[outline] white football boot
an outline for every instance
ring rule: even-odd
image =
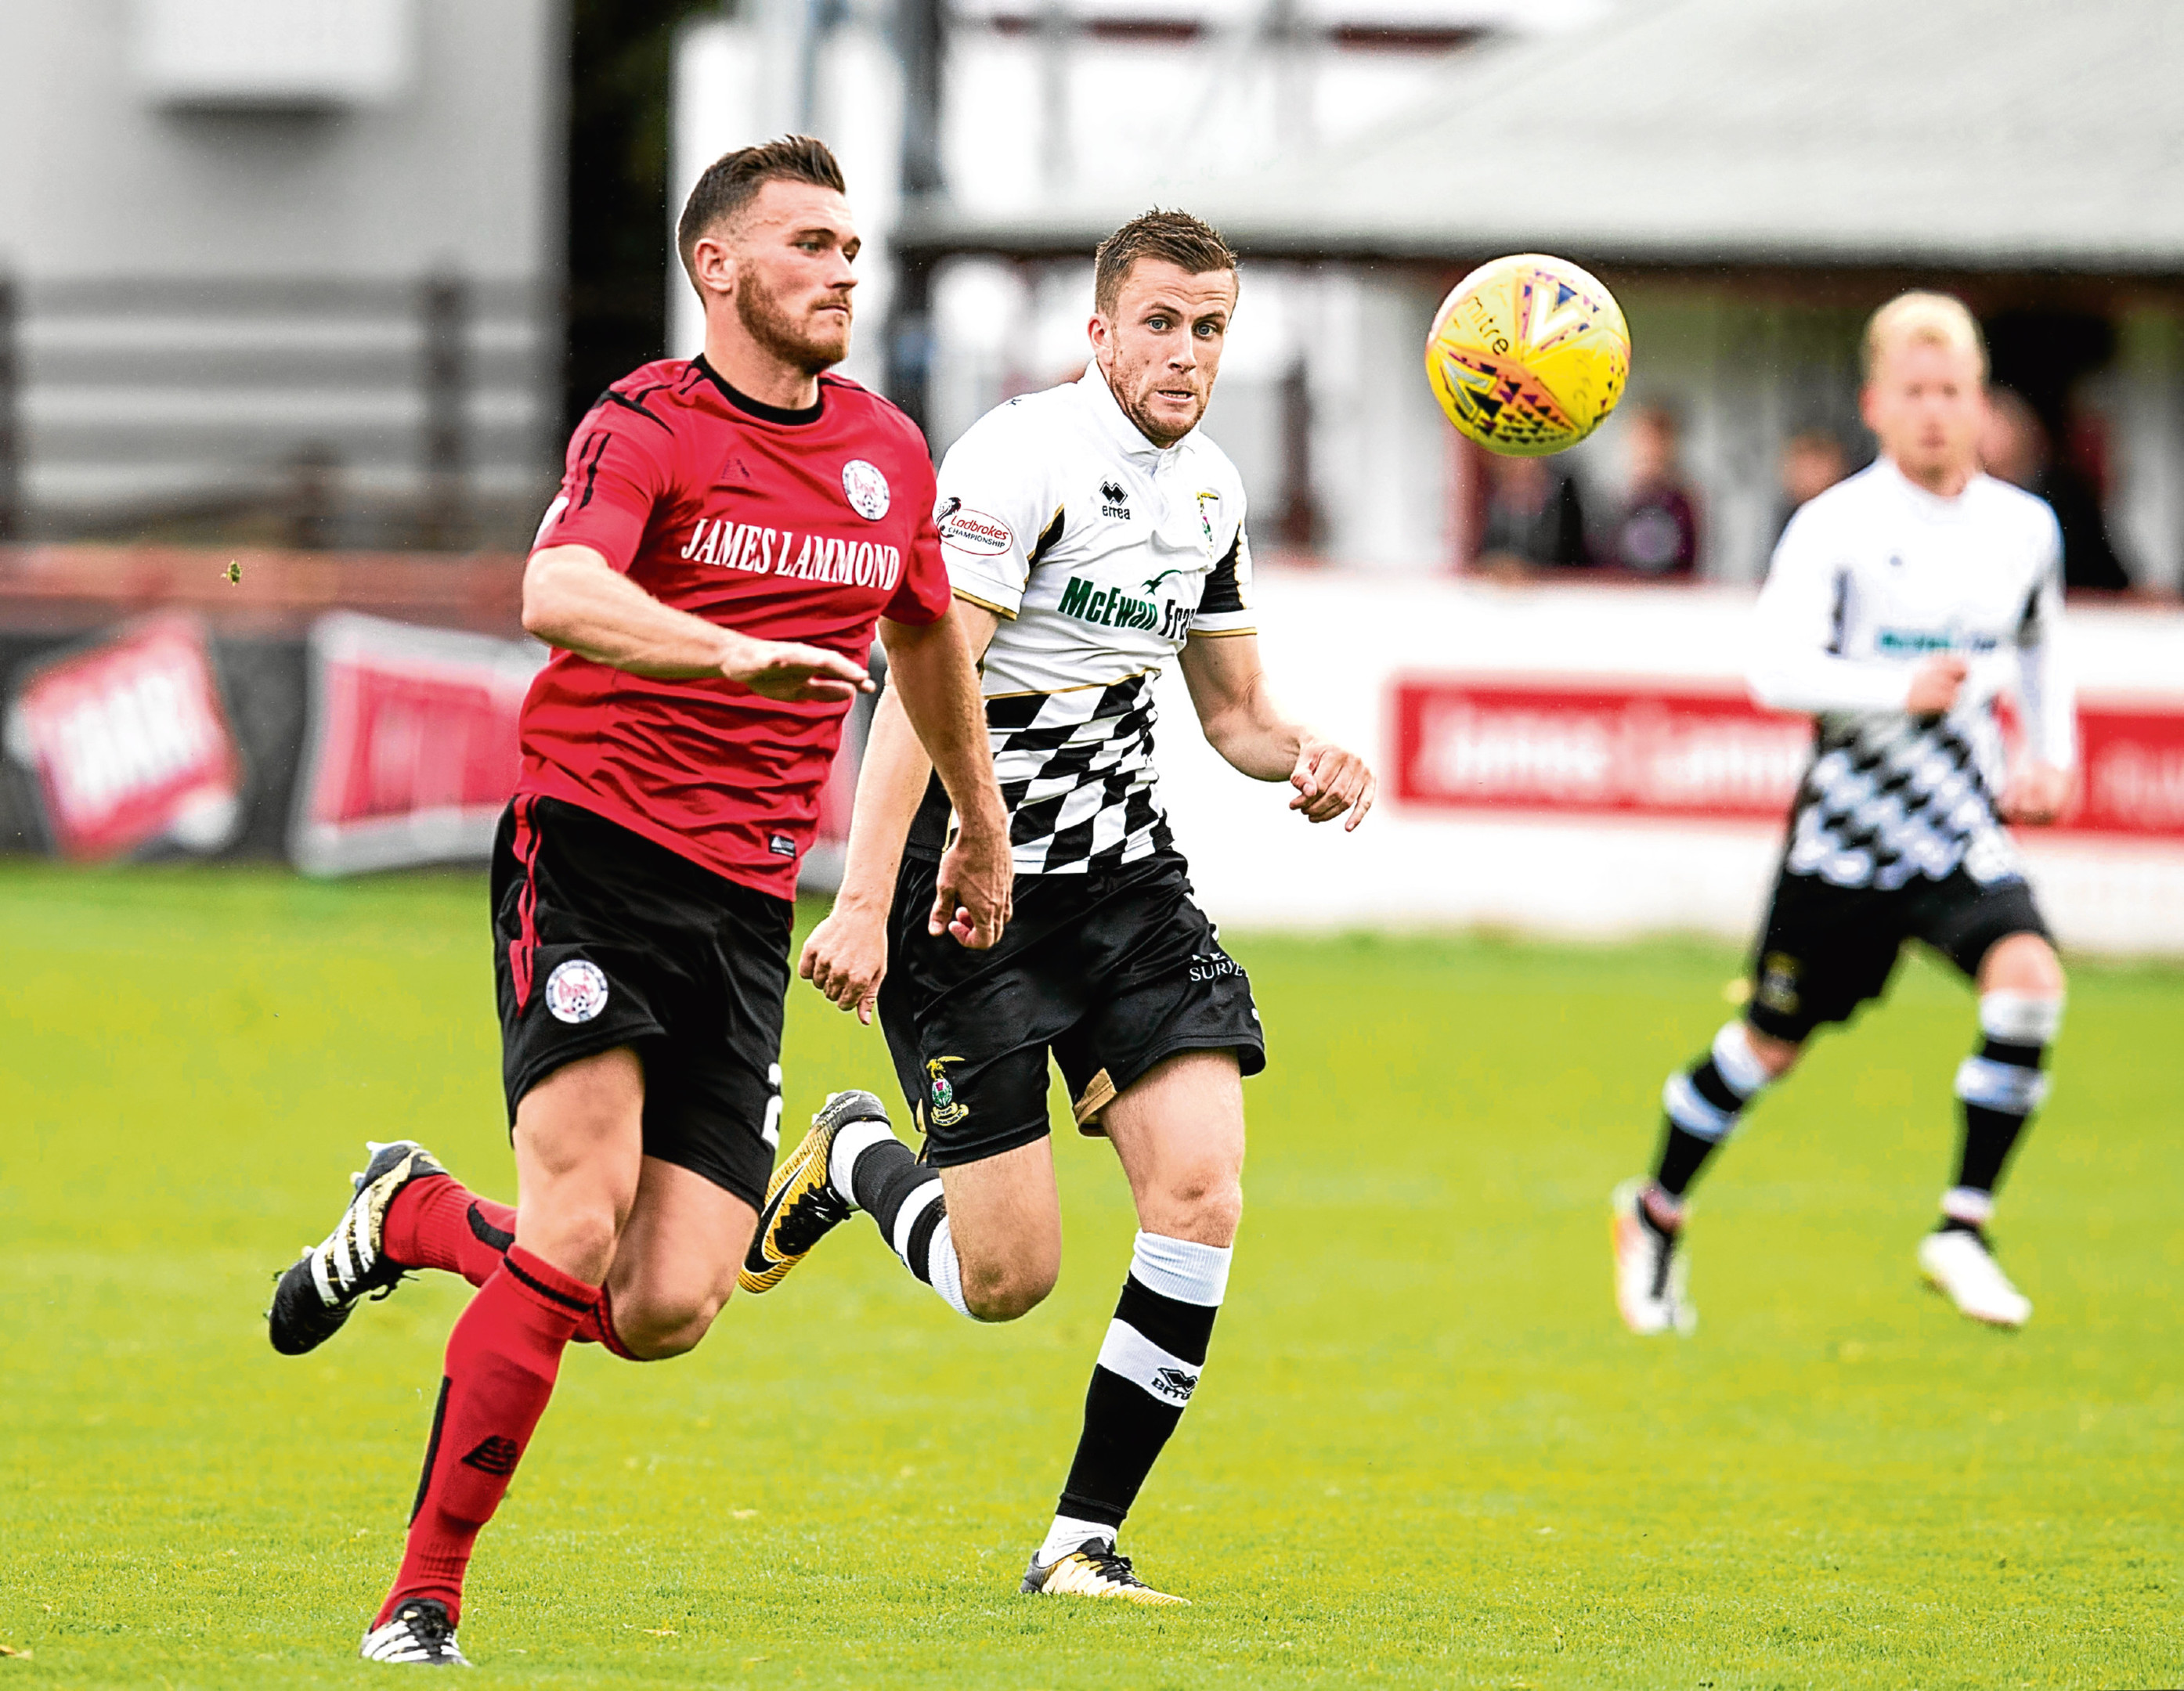
[[[1990,1325],[2014,1328],[2023,1327],[2032,1312],[2032,1304],[2008,1278],[1979,1233],[1957,1229],[1926,1234],[1918,1248],[1918,1263],[1925,1282],[1949,1298],[1965,1316]]]
[[[1684,1255],[1674,1238],[1665,1238],[1641,1215],[1641,1205],[1647,1182],[1635,1178],[1619,1184],[1612,1196],[1611,1236],[1614,1260],[1617,1305],[1631,1332],[1646,1337],[1672,1331],[1686,1337],[1696,1330],[1698,1317],[1685,1293],[1686,1266]]]

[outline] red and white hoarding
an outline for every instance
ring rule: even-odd
[[[1761,916],[1812,736],[1808,719],[1758,709],[1737,678],[1751,633],[1752,591],[1408,580],[1263,568],[1254,595],[1268,679],[1285,711],[1373,760],[1380,782],[1378,807],[1357,831],[1307,825],[1285,809],[1290,788],[1244,779],[1204,743],[1179,675],[1159,682],[1161,790],[1202,903],[1217,921],[1291,929],[1498,926],[1591,939],[1696,930],[1741,943]],[[2163,607],[2071,605],[2064,648],[2081,684],[2084,802],[2066,826],[2014,830],[2045,913],[2067,948],[2184,956],[2184,615]]]
[[[513,793],[518,774],[518,720],[522,700],[546,654],[535,645],[343,613],[321,618],[310,636],[310,718],[290,845],[292,859],[306,872],[329,875],[488,856],[498,817]]]
[[[114,858],[165,843],[198,852],[217,851],[232,837],[240,819],[242,765],[218,684],[205,630],[195,618],[178,615],[154,617],[41,668],[18,690],[9,709],[6,737],[10,754],[35,774],[54,848],[77,861]]]
[[[1814,734],[1808,718],[1762,710],[1738,683],[1572,676],[1514,678],[1474,675],[1398,677],[1391,684],[1394,726],[1393,795],[1399,802],[1429,807],[1658,819],[1785,820],[1810,754]],[[2091,701],[2080,709],[2083,799],[2054,832],[2184,839],[2184,706],[2112,708]]]

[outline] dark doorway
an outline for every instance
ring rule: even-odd
[[[2063,531],[2065,582],[2071,587],[2118,591],[2131,585],[2109,532],[2103,511],[2109,489],[2109,441],[2106,419],[2081,403],[2082,383],[2114,360],[2118,341],[2112,320],[2087,312],[2014,309],[1996,314],[1982,325],[1989,342],[1993,387],[2016,394],[2036,427],[2015,479],[2050,502]]]
[[[666,286],[669,258],[667,161],[671,47],[677,29],[686,19],[722,12],[718,0],[573,0],[566,215],[569,298],[565,364],[564,424],[571,427],[605,387],[663,352],[666,334]]]

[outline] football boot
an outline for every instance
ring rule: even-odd
[[[1059,1595],[1118,1599],[1146,1606],[1188,1605],[1189,1599],[1156,1590],[1137,1577],[1128,1558],[1119,1554],[1112,1541],[1095,1538],[1042,1566],[1035,1551],[1019,1588],[1020,1594]]]
[[[358,1302],[367,1295],[386,1298],[408,1271],[383,1255],[382,1236],[386,1210],[395,1195],[416,1180],[447,1174],[433,1157],[415,1142],[400,1140],[384,1144],[366,1142],[373,1155],[364,1171],[352,1175],[353,1194],[333,1232],[317,1246],[305,1250],[279,1277],[267,1318],[272,1346],[282,1354],[302,1354],[317,1348],[342,1327]]]
[[[1698,1317],[1685,1293],[1685,1264],[1677,1235],[1663,1232],[1643,1210],[1643,1196],[1647,1182],[1634,1179],[1618,1186],[1612,1197],[1611,1239],[1613,1254],[1617,1305],[1630,1331],[1646,1337],[1671,1331],[1687,1336],[1696,1329]]]
[[[853,1121],[872,1121],[891,1128],[883,1104],[869,1092],[853,1090],[833,1093],[813,1118],[811,1129],[773,1174],[738,1282],[742,1290],[755,1295],[771,1290],[830,1232],[855,1212],[854,1199],[835,1189],[830,1177],[831,1151],[840,1131]]]
[[[1918,1265],[1927,1283],[1950,1299],[1960,1312],[1970,1318],[1992,1326],[2015,1328],[2024,1326],[2032,1312],[2032,1304],[2006,1276],[1981,1232],[1952,1227],[1927,1234],[1919,1245]]]
[[[436,1599],[417,1599],[403,1601],[387,1623],[366,1633],[359,1651],[364,1660],[399,1664],[447,1667],[468,1667],[472,1666],[460,1650],[455,1629],[444,1604]]]

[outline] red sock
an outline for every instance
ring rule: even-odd
[[[450,1176],[430,1176],[407,1185],[389,1204],[382,1224],[382,1241],[388,1258],[406,1266],[458,1273],[479,1288],[497,1271],[514,1235],[517,1213],[513,1208],[476,1195]],[[598,1343],[623,1360],[638,1360],[622,1342],[614,1326],[610,1299],[603,1288],[597,1304],[581,1319],[573,1338],[577,1343]]]
[[[457,1320],[448,1343],[443,1386],[401,1568],[372,1627],[385,1625],[403,1599],[438,1598],[459,1620],[463,1579],[477,1533],[495,1511],[551,1393],[561,1354],[582,1316],[598,1302],[601,1289],[564,1273],[516,1245]]]
[[[434,1176],[410,1182],[389,1202],[382,1224],[382,1246],[389,1260],[408,1267],[437,1270],[458,1274],[479,1288],[497,1271],[515,1233],[515,1210],[476,1195],[450,1176]]]
[[[624,1343],[615,1324],[610,1293],[605,1286],[602,1286],[597,1300],[581,1319],[573,1338],[577,1343],[599,1343],[612,1354],[627,1360],[641,1360]]]

